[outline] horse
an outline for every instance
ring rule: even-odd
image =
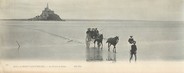
[[[103,34],[99,34],[97,37],[96,39],[95,37],[94,44],[94,48],[97,41],[98,48],[100,48],[100,45],[102,50],[103,46]]]
[[[119,39],[119,37],[117,36],[113,38],[108,38],[106,43],[108,43],[108,51],[110,51],[110,46],[113,45],[114,46],[113,51],[114,52],[116,53],[116,44],[118,43]]]

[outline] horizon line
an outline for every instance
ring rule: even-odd
[[[63,19],[60,21],[175,21],[184,22],[181,20],[130,20],[116,19]],[[0,21],[4,21],[2,20],[6,21],[10,20],[15,21],[59,21],[57,20],[36,20],[22,19],[0,19]]]

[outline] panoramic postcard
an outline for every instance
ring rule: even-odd
[[[124,73],[184,73],[184,1],[182,0],[0,0],[0,73]]]

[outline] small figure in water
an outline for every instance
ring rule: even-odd
[[[91,41],[92,36],[91,38],[92,33],[91,28],[88,28],[86,32],[86,41],[89,41],[87,42]]]
[[[134,54],[135,60],[136,62],[137,58],[136,53],[137,49],[137,46],[135,45],[136,43],[136,41],[134,41],[132,46],[131,47],[130,53],[130,57],[129,61],[130,63]]]
[[[93,40],[95,37],[95,28],[92,28],[91,32],[91,36]]]
[[[130,37],[128,41],[130,44],[133,44],[134,41],[133,36],[130,36]]]
[[[89,29],[86,31],[86,34],[91,34],[91,28],[87,28]]]
[[[97,28],[96,29],[95,27],[95,32],[98,36],[99,32]]]

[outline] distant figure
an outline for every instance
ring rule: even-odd
[[[114,52],[116,53],[116,44],[118,43],[119,39],[119,37],[117,36],[113,38],[108,38],[106,43],[108,43],[108,51],[110,51],[110,46],[113,45],[114,46],[113,51]]]
[[[94,29],[94,35],[96,39],[99,34],[99,32],[97,28]]]
[[[89,48],[91,39],[92,37],[91,38],[92,33],[91,32],[91,28],[88,28],[86,32],[86,48]]]
[[[91,32],[91,28],[88,28],[86,34],[89,34]]]
[[[133,36],[130,36],[130,37],[128,41],[130,44],[133,44],[134,41]]]
[[[91,28],[88,28],[87,32],[86,30],[87,40],[90,41],[92,33],[91,30]]]
[[[136,41],[134,41],[132,47],[131,45],[130,56],[131,54],[129,61],[130,63],[134,54],[135,60],[136,62],[137,58],[136,54],[137,48],[136,44],[135,46],[136,42]]]
[[[93,40],[95,37],[95,28],[92,28],[91,32],[91,36]]]

